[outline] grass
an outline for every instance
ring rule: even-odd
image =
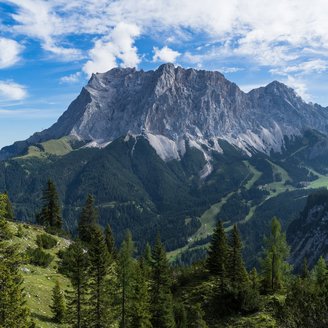
[[[24,289],[26,294],[27,306],[31,309],[31,314],[37,326],[38,327],[44,328],[67,327],[53,322],[50,307],[51,303],[52,291],[56,281],[58,280],[62,289],[66,290],[70,288],[69,280],[65,277],[57,272],[58,259],[57,252],[65,248],[69,245],[69,241],[59,237],[55,237],[59,243],[53,248],[45,251],[50,253],[56,257],[54,259],[48,268],[43,268],[29,264],[25,264],[21,267],[24,280]],[[11,228],[15,235],[11,242],[17,245],[23,253],[27,247],[36,247],[36,240],[37,236],[44,233],[43,229],[39,227],[25,224],[15,223],[11,223]],[[19,225],[22,230],[22,237],[16,236]]]
[[[71,139],[71,138],[66,136],[59,139],[55,139],[44,142],[40,144],[42,146],[43,150],[40,148],[36,146],[30,146],[26,155],[19,157],[22,159],[24,159],[32,157],[45,158],[49,155],[63,156],[63,155],[67,154],[73,150],[70,143]]]
[[[327,188],[328,186],[328,176],[323,175],[308,167],[306,167],[307,170],[312,173],[319,177],[315,180],[310,182],[307,186],[306,189],[310,189]]]
[[[277,181],[277,180],[263,186],[263,188],[269,192],[270,194],[267,199],[273,197],[277,196],[281,193],[286,191],[295,189],[290,185],[286,184],[287,181],[291,181],[292,180],[289,175],[288,172],[278,165],[268,160],[267,160],[272,167],[273,175],[276,176],[280,176],[280,181]]]
[[[261,177],[263,173],[259,171],[247,161],[243,161],[243,162],[248,169],[251,175],[252,175],[250,179],[248,180],[244,186],[247,190],[251,189],[256,181]]]

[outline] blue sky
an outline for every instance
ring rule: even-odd
[[[104,72],[116,66],[135,67],[146,70],[154,69],[164,62],[172,62],[180,66],[221,71],[228,79],[237,83],[245,92],[274,80],[280,80],[293,88],[306,100],[328,106],[328,32],[328,0],[312,0],[309,8],[309,0],[204,0],[200,1],[180,0],[34,0],[0,0],[0,147],[25,138],[33,133],[48,127],[57,120],[60,115],[78,94],[93,72]]]

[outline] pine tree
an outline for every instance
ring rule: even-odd
[[[84,208],[82,210],[78,226],[78,231],[80,240],[85,243],[89,243],[91,242],[93,230],[97,230],[99,229],[94,227],[97,226],[98,222],[98,214],[94,204],[95,201],[93,195],[89,194],[86,201]]]
[[[9,196],[7,192],[5,192],[6,210],[6,217],[7,221],[13,221],[15,217],[13,209]]]
[[[62,229],[62,225],[61,208],[58,194],[55,185],[53,181],[49,179],[46,187],[44,191],[43,190],[42,203],[43,203],[41,211],[37,216],[37,222],[42,225],[48,227],[52,228],[57,231]]]
[[[175,326],[173,310],[173,304],[171,290],[171,275],[169,266],[164,247],[160,240],[158,235],[153,249],[152,256],[151,288],[151,320],[153,327],[160,328],[174,328]]]
[[[187,315],[186,309],[183,303],[176,303],[174,307],[174,314],[175,318],[176,328],[188,328]]]
[[[129,320],[129,315],[131,312],[130,304],[131,298],[133,278],[134,265],[133,254],[135,249],[134,245],[130,231],[127,231],[126,235],[121,247],[119,257],[119,271],[121,291],[121,328],[127,328]]]
[[[328,275],[328,269],[327,264],[324,258],[321,256],[317,262],[313,269],[313,275],[316,282],[318,286],[322,286],[327,281]]]
[[[23,280],[19,269],[23,259],[17,250],[17,245],[8,246],[5,242],[1,241],[0,244],[0,259],[1,257],[0,266],[0,326],[4,328],[20,327],[21,328],[29,328],[33,326],[33,323],[30,319],[28,310],[25,304],[25,297],[22,286]]]
[[[9,225],[7,221],[8,214],[7,209],[7,195],[5,194],[0,194],[0,242],[4,240],[10,239],[12,237],[12,233],[10,229]]]
[[[53,316],[53,318],[54,322],[59,323],[63,323],[65,316],[66,309],[64,295],[60,287],[58,280],[57,280],[55,285],[52,291],[52,305],[50,306]]]
[[[191,317],[192,317],[190,321],[190,328],[208,328],[208,327],[203,317],[204,317],[204,313],[199,303],[195,304],[197,305],[194,305],[191,311]]]
[[[303,279],[307,279],[310,275],[310,272],[308,266],[307,258],[305,257],[303,260],[302,270],[301,272],[301,276]]]
[[[89,246],[88,250],[89,256],[89,288],[90,292],[89,299],[89,327],[96,328],[104,328],[109,326],[108,317],[108,310],[107,306],[108,302],[107,296],[108,290],[108,282],[106,278],[109,270],[109,258],[110,258],[103,233],[100,227],[95,226]]]
[[[109,254],[113,257],[111,258],[116,259],[117,255],[117,251],[115,246],[115,242],[111,227],[109,224],[107,224],[105,230],[105,238],[107,247]]]
[[[134,328],[152,328],[151,320],[150,307],[150,298],[147,278],[145,270],[144,259],[140,257],[139,261],[135,267],[135,275],[132,287],[131,317],[130,323],[129,327]]]
[[[210,273],[220,278],[222,284],[226,276],[228,263],[227,262],[228,252],[229,250],[226,236],[223,225],[221,221],[219,221],[213,234],[210,246],[209,246],[207,262],[207,267]]]
[[[265,240],[266,247],[264,252],[264,256],[262,260],[262,268],[264,280],[264,286],[268,289],[274,292],[280,289],[283,285],[290,270],[290,267],[286,261],[288,257],[289,253],[289,247],[286,241],[286,236],[281,230],[281,224],[277,218],[273,218],[271,225],[271,232],[269,236]]]
[[[68,271],[67,274],[71,282],[74,291],[68,293],[67,297],[68,301],[68,314],[70,323],[72,324],[74,328],[78,328],[87,327],[86,320],[87,314],[87,310],[86,305],[87,305],[88,279],[88,268],[89,264],[87,251],[83,249],[82,245],[80,241],[77,241],[71,245],[68,250],[69,254],[69,258],[67,268]]]
[[[229,279],[231,284],[234,289],[239,289],[246,283],[248,279],[248,275],[246,270],[242,256],[242,245],[237,227],[235,224],[231,235],[230,244],[228,255],[228,269]]]

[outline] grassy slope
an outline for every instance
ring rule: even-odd
[[[22,272],[24,280],[24,286],[26,294],[27,304],[38,327],[42,328],[67,327],[64,325],[59,325],[52,322],[51,317],[51,311],[49,306],[51,303],[52,289],[54,286],[56,281],[58,280],[62,289],[67,290],[69,287],[69,282],[67,278],[57,273],[57,264],[58,260],[57,253],[60,250],[65,248],[69,245],[69,241],[63,238],[55,237],[58,241],[57,246],[50,250],[45,250],[55,256],[54,259],[48,268],[43,268],[28,264],[22,266]],[[44,229],[34,226],[25,224],[11,223],[11,228],[15,235],[11,242],[17,245],[22,252],[28,247],[36,247],[36,236],[44,233]],[[22,237],[17,237],[16,234],[19,226],[21,226],[23,232]]]
[[[45,158],[49,155],[53,155],[62,156],[66,154],[67,154],[73,150],[71,145],[70,142],[70,138],[68,137],[61,137],[63,138],[46,141],[40,144],[43,149],[43,150],[40,148],[36,146],[31,146],[28,148],[28,152],[26,155],[19,157],[22,158],[28,158],[32,157]]]

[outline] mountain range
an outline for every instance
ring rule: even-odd
[[[141,250],[146,236],[153,236],[160,232],[173,258],[179,261],[200,257],[217,220],[223,220],[228,231],[234,223],[238,223],[246,244],[249,264],[253,261],[269,222],[274,215],[280,216],[285,229],[298,216],[306,202],[306,196],[314,190],[328,185],[328,108],[305,102],[289,87],[276,81],[246,93],[218,72],[181,68],[168,63],[153,71],[139,71],[129,68],[116,68],[104,73],[94,74],[78,96],[53,126],[28,138],[0,150],[0,189],[7,190],[13,202],[18,220],[34,220],[44,183],[50,177],[56,182],[61,197],[66,227],[74,233],[80,209],[88,192],[95,195],[102,225],[110,223],[119,241],[123,238],[124,229],[130,228]]]

